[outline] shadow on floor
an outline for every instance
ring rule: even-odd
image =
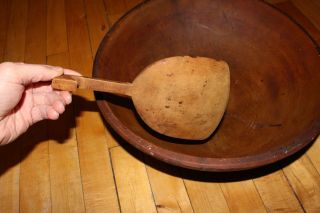
[[[49,147],[48,140],[50,140],[54,143],[64,143],[70,136],[73,130],[76,125],[75,118],[80,116],[83,111],[92,111],[97,112],[99,111],[95,101],[87,100],[79,96],[74,96],[72,104],[66,107],[66,111],[61,115],[59,119],[55,121],[50,121],[46,120],[38,123],[29,128],[27,132],[19,137],[16,141],[7,145],[0,146],[0,177],[7,171],[11,168],[20,163],[24,161],[32,152],[37,146],[43,143],[47,143],[49,153]]]

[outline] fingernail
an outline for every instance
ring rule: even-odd
[[[57,71],[62,71],[63,69],[63,68],[58,66],[44,65],[46,68]]]

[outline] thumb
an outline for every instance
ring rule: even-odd
[[[46,65],[27,64],[21,63],[13,63],[13,69],[15,74],[15,81],[20,84],[27,85],[31,83],[34,83],[42,81],[50,81],[54,78],[59,76],[63,74],[63,72],[64,72],[62,67],[58,67]]]

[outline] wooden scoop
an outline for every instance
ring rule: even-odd
[[[172,137],[191,140],[202,140],[208,138],[215,130],[222,118],[226,107],[229,96],[230,84],[230,76],[228,64],[223,61],[217,61],[213,59],[201,57],[178,56],[160,60],[145,68],[135,79],[132,83],[123,83],[91,78],[76,76],[69,76],[63,75],[52,80],[52,88],[63,90],[74,91],[79,88],[112,93],[131,97],[138,113],[146,124],[154,130],[162,134]]]

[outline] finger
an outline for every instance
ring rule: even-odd
[[[64,73],[72,75],[81,75],[81,74],[75,71],[68,69],[64,69],[61,67],[47,65],[41,64],[27,64],[21,63],[5,62],[1,64],[0,63],[2,71],[3,70],[7,70],[4,74],[6,75],[6,79],[7,81],[20,84],[25,85],[42,81],[50,81],[54,78],[63,74]]]
[[[60,114],[61,114],[65,111],[65,107],[64,103],[60,101],[57,101],[53,103],[52,106],[53,109]]]
[[[56,101],[60,101],[61,102],[65,105],[68,104],[67,100],[59,93],[55,92],[51,92],[47,93],[48,92],[44,92],[42,93],[33,93],[33,102],[34,106],[41,105],[53,105]]]
[[[63,69],[62,67],[58,67],[46,65],[27,64],[19,63],[12,63],[11,66],[13,66],[12,69],[16,75],[16,79],[12,79],[15,80],[17,84],[18,83],[25,85],[42,81],[49,81],[58,76],[62,75],[63,73]]]
[[[48,115],[47,119],[53,120],[57,120],[59,118],[60,114],[51,107],[47,107],[47,115]]]
[[[38,106],[33,108],[31,112],[32,120],[32,122],[33,124],[37,122],[42,120],[47,119],[55,120],[59,118],[59,114],[53,107],[45,105],[40,105]]]
[[[81,76],[81,74],[80,73],[73,70],[64,68],[63,72],[64,70],[64,74],[69,75]]]
[[[60,97],[61,96],[64,100],[65,105],[66,104],[70,104],[72,101],[72,94],[70,92],[66,91],[56,91]]]
[[[72,94],[68,91],[63,91],[55,90],[51,87],[50,83],[46,82],[41,82],[32,85],[32,90],[33,94],[37,94],[52,93],[50,92],[55,93],[60,96],[60,97],[64,99],[64,101],[66,104],[70,104],[72,101]]]

